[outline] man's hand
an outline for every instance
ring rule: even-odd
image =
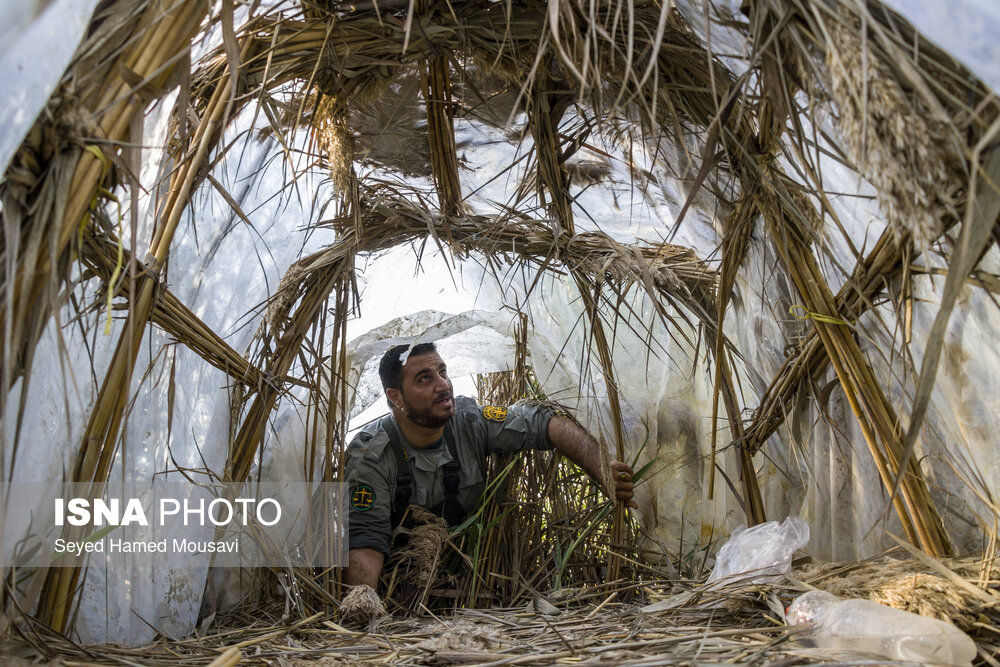
[[[360,626],[365,626],[373,621],[388,615],[384,605],[375,591],[365,584],[358,584],[353,587],[343,600],[340,609],[342,623]]]
[[[634,494],[634,487],[632,479],[634,473],[630,466],[623,462],[615,460],[610,463],[610,466],[615,484],[614,493],[607,493],[612,496],[624,502],[627,507],[638,509],[638,504],[632,499]]]

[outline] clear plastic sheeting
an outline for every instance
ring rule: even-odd
[[[434,311],[423,311],[401,317],[373,330],[349,343],[348,351],[351,362],[351,385],[357,387],[349,416],[355,417],[384,396],[378,373],[379,361],[387,350],[396,345],[414,345],[425,342],[435,342],[439,353],[448,365],[449,375],[454,377],[513,370],[510,365],[514,355],[514,340],[512,335],[510,315],[477,311],[455,315]]]
[[[15,152],[56,87],[88,24],[97,0],[55,0],[45,3],[40,0],[18,0],[5,3],[0,9],[0,88],[4,92],[4,103],[0,108],[0,165],[5,170]]]
[[[706,582],[761,584],[778,580],[783,576],[791,573],[792,557],[795,552],[809,544],[809,525],[800,517],[787,517],[783,522],[769,521],[751,527],[741,526],[733,531],[729,539],[719,550],[714,568]]]
[[[167,286],[209,326],[222,335],[236,350],[247,350],[262,318],[260,306],[273,294],[292,262],[333,238],[322,230],[288,243],[308,216],[296,200],[281,195],[289,178],[288,165],[268,158],[278,151],[276,142],[251,140],[252,108],[231,127],[229,141],[242,136],[247,146],[216,165],[215,180],[239,197],[255,226],[244,224],[208,183],[196,194],[172,248]],[[209,471],[220,476],[224,470],[231,425],[229,377],[155,327],[144,336],[129,396],[134,398],[109,478],[138,484],[155,476],[172,482],[185,480],[177,469],[197,478]],[[65,307],[57,320],[52,321],[36,353],[14,468],[4,473],[21,482],[65,480],[79,447],[79,440],[123,324],[116,318],[109,332],[103,330],[108,313],[103,307],[90,316],[88,337],[81,336],[79,326],[64,326],[76,313]],[[192,632],[201,607],[210,554],[168,554],[153,567],[149,558],[128,558],[120,568],[88,567],[83,580],[73,637],[87,643],[120,642],[133,645],[151,640],[157,632],[182,637]],[[298,186],[322,194],[322,178],[310,173],[298,175]],[[144,162],[143,183],[154,182],[160,154],[152,153]],[[104,301],[94,281],[80,286],[82,302]],[[147,211],[138,222],[138,239],[148,239],[153,217]],[[23,382],[8,397],[8,414],[16,414]],[[211,529],[193,526],[188,537],[197,540],[211,539]],[[151,139],[162,133],[162,124],[146,127]],[[5,529],[5,543],[17,542],[18,534]],[[7,443],[13,440],[12,424],[5,424]],[[140,211],[150,206],[144,197]]]

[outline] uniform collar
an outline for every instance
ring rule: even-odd
[[[443,440],[439,442],[437,446],[422,449],[413,447],[405,440],[403,435],[404,441],[403,447],[408,457],[412,458],[417,469],[427,472],[432,472],[438,469],[444,461],[444,456],[448,449],[444,445]]]

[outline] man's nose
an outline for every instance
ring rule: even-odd
[[[437,375],[434,387],[435,393],[440,393],[444,391],[451,391],[451,385],[449,379],[446,377],[441,375]]]

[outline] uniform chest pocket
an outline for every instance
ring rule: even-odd
[[[444,472],[443,467],[433,472],[416,470],[417,481],[411,502],[426,507],[434,507],[444,500],[445,490],[443,480]],[[461,461],[459,485],[459,498],[464,508],[475,507],[485,485],[483,473],[477,461],[473,460],[467,462]]]
[[[459,489],[459,501],[467,513],[475,510],[480,502],[481,496],[485,488],[485,482],[483,472],[476,461],[462,462],[462,471]]]

